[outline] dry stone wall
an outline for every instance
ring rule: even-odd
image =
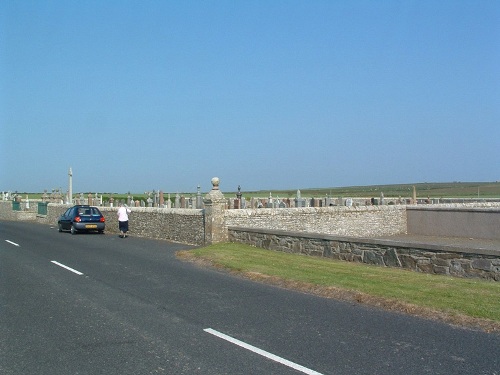
[[[344,236],[368,237],[401,234],[405,234],[407,225],[406,220],[406,206],[373,206],[353,207],[337,206],[320,208],[311,207],[303,208],[284,208],[276,209],[270,208],[235,210],[225,210],[225,223],[227,227],[236,226],[250,228],[257,228],[316,233]]]
[[[130,234],[134,236],[166,240],[188,244],[199,245],[203,245],[205,236],[204,229],[204,221],[203,210],[199,209],[177,209],[155,208],[131,208],[132,212],[129,216],[129,220]],[[33,212],[17,211],[12,211],[12,202],[3,200],[0,204],[0,219],[14,221],[18,220],[23,221],[35,221],[39,223],[56,226],[59,216],[67,210],[72,205],[49,203],[46,215],[37,215]],[[106,220],[106,233],[119,233],[118,226],[117,211],[118,207],[99,207]]]
[[[465,277],[481,278],[500,281],[500,260],[499,251],[482,251],[469,252],[459,249],[418,247],[418,244],[403,244],[389,241],[366,238],[351,238],[319,234],[235,227],[229,227],[229,238],[231,242],[243,243],[266,249],[328,258],[383,266],[403,268],[419,272]]]
[[[131,212],[129,215],[129,226],[130,234],[142,237],[157,239],[167,240],[189,244],[200,245],[204,243],[203,211],[199,209],[178,209],[156,208],[131,208]],[[112,233],[118,233],[118,225],[117,212],[118,208],[110,208],[104,207],[100,209],[106,219],[106,231]]]

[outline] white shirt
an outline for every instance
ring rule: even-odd
[[[119,222],[120,221],[128,221],[128,214],[132,212],[131,211],[130,209],[123,206],[119,208],[117,213]]]

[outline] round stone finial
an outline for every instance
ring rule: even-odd
[[[213,177],[211,180],[211,182],[213,186],[212,190],[217,190],[219,189],[220,179],[217,177]]]

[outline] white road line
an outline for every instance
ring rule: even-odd
[[[239,346],[272,360],[299,371],[309,375],[324,375],[320,373],[297,364],[293,362],[287,360],[268,352],[233,338],[210,328],[204,329],[204,330],[204,331]]]
[[[78,275],[82,275],[84,274],[80,272],[71,268],[60,263],[56,261],[51,261],[51,263],[52,263],[59,266],[72,272]]]
[[[5,240],[6,242],[18,247],[20,246],[20,245],[16,243],[9,240]]]

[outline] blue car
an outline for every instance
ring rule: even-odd
[[[59,232],[66,231],[70,231],[72,235],[81,232],[97,231],[99,233],[104,233],[105,227],[105,218],[97,207],[86,205],[76,205],[67,209],[65,213],[60,216],[58,220],[58,228]]]

